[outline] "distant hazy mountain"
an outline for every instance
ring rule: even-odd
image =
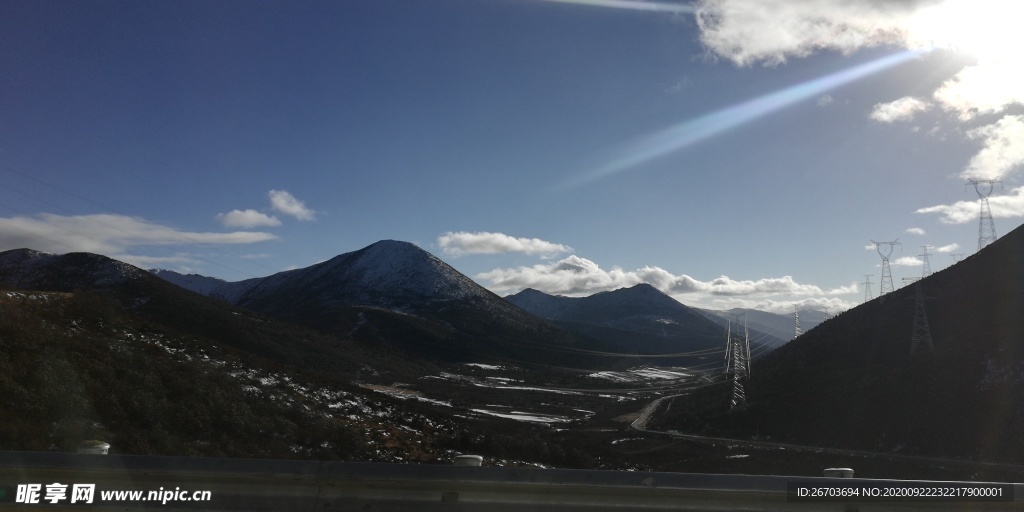
[[[553,321],[564,328],[611,343],[619,350],[633,354],[665,354],[724,348],[724,328],[711,321],[695,309],[686,306],[648,284],[634,286],[577,298],[551,295],[529,288],[505,299],[536,315]],[[773,338],[767,341],[776,346],[781,341]]]
[[[231,289],[230,283],[221,279],[194,274],[189,274],[185,275],[174,271],[163,269],[150,269],[149,272],[165,280],[178,286],[195,292],[200,294],[218,298],[223,298],[225,293]]]
[[[500,357],[535,361],[544,357],[565,363],[591,360],[567,355],[563,348],[587,345],[586,340],[529,314],[487,290],[431,254],[410,243],[398,241],[381,241],[360,250],[344,254],[306,268],[277,273],[267,277],[230,282],[194,275],[185,276],[167,271],[153,271],[156,275],[196,292],[222,299],[245,308],[285,320],[311,326],[357,340],[386,342],[431,358],[461,360],[485,357]]]
[[[881,296],[826,321],[766,356],[755,368],[746,387],[748,407],[741,411],[698,411],[693,402],[676,404],[669,414],[664,423],[666,428],[690,428],[721,434],[764,437],[801,443],[1017,463],[1024,456],[1024,225],[971,256],[912,285]]]
[[[570,297],[551,295],[532,289],[527,289],[505,298],[510,302],[540,317],[555,320],[599,324],[637,332],[644,332],[658,336],[722,334],[722,330],[698,313],[648,284],[640,284],[632,287],[597,293],[587,297]]]
[[[745,322],[751,330],[772,336],[777,340],[772,346],[778,346],[793,338],[795,334],[795,319],[793,314],[778,314],[753,309],[741,308],[734,308],[727,311],[699,309],[701,313],[718,324],[723,326],[730,320],[741,325]],[[807,332],[821,323],[828,317],[827,313],[815,310],[806,309],[799,311],[801,332]]]

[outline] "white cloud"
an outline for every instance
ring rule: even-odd
[[[701,41],[709,51],[742,66],[758,62],[774,65],[823,50],[831,50],[848,53],[864,48],[882,45],[899,45],[906,48],[951,50],[975,56],[983,63],[990,63],[1005,71],[1012,69],[1021,40],[1019,28],[1020,6],[1003,0],[698,0],[696,18],[701,31]],[[1019,86],[1014,93],[1006,87],[1007,95],[1021,94]],[[1019,74],[1011,78],[1020,80]]]
[[[917,266],[919,267],[923,265],[923,260],[915,256],[904,256],[891,261],[891,266],[901,266],[908,267]]]
[[[123,254],[131,247],[206,244],[246,244],[276,239],[272,233],[241,231],[223,233],[183,231],[139,218],[112,214],[65,216],[50,214],[39,214],[34,216],[21,216],[0,218],[0,249],[5,250],[25,247],[48,252],[60,253],[82,251],[114,256]]]
[[[921,236],[925,235],[925,230],[921,228],[915,227],[911,228],[909,228],[905,231],[910,234]]]
[[[877,103],[870,114],[870,118],[883,123],[892,123],[898,121],[907,121],[912,119],[916,113],[928,110],[931,106],[931,104],[913,97],[908,96],[888,103]]]
[[[807,56],[817,51],[826,49],[849,53],[861,48],[885,44],[906,42],[905,28],[918,2],[867,0],[700,0],[695,18],[701,30],[701,41],[709,51],[743,66],[758,62],[774,65],[785,62],[787,58]]]
[[[934,99],[941,104],[944,109],[956,113],[961,120],[970,120],[979,115],[986,114],[1000,113],[1012,104],[1024,104],[1024,73],[1021,73],[1016,60],[1012,62],[983,61],[977,65],[965,67],[952,78],[943,83],[933,94]]]
[[[816,102],[816,106],[821,107],[825,107],[834,103],[834,98],[830,95],[826,94],[819,97]]]
[[[548,257],[567,252],[572,252],[572,248],[564,245],[550,242],[535,238],[519,238],[500,233],[480,232],[473,233],[467,232],[448,232],[438,237],[437,244],[446,255],[455,256],[474,254],[523,253]]]
[[[240,210],[237,209],[225,214],[218,214],[216,217],[219,222],[226,227],[247,228],[266,226],[277,226],[281,225],[281,221],[275,217],[257,211],[252,209]]]
[[[860,302],[841,299],[836,297],[820,298],[810,298],[795,300],[772,300],[768,299],[758,300],[730,297],[728,298],[715,298],[706,305],[709,309],[726,310],[736,308],[743,308],[754,309],[784,315],[792,315],[795,306],[802,310],[809,309],[827,312],[833,314],[856,307]]]
[[[950,253],[957,250],[961,247],[958,243],[954,243],[946,245],[935,248],[936,252],[941,253]]]
[[[918,209],[915,213],[926,214],[939,214],[941,223],[952,224],[961,224],[977,220],[980,213],[980,207],[978,201],[959,201],[948,205],[939,205]],[[1024,217],[1024,186],[1012,190],[1010,194],[990,197],[989,202],[993,218],[1009,218]]]
[[[927,214],[937,214],[941,215],[940,221],[947,224],[961,224],[966,223],[978,218],[979,212],[979,206],[977,202],[959,201],[950,205],[938,205],[919,209],[914,213]]]
[[[992,179],[1018,171],[1024,164],[1024,116],[1006,114],[1013,106],[1024,106],[1024,76],[1020,64],[1019,49],[1024,46],[1024,32],[1019,28],[1024,3],[996,0],[698,0],[696,16],[702,42],[709,53],[743,66],[759,63],[775,65],[827,49],[847,53],[873,46],[894,44],[907,49],[947,51],[972,58],[973,64],[950,71],[950,77],[931,93],[930,101],[908,96],[889,103],[878,103],[869,116],[884,123],[907,120],[934,104],[963,122],[973,121],[984,115],[1002,117],[966,131],[968,138],[981,141],[982,147],[966,166],[960,176],[969,179]],[[957,224],[977,219],[979,206],[974,201],[963,201],[919,209],[917,213],[938,213],[942,222]],[[994,217],[1024,217],[1024,194],[1019,188],[1012,194],[989,199]]]
[[[961,177],[968,179],[996,179],[1009,173],[1024,164],[1024,117],[1016,115],[1007,115],[994,123],[974,129],[968,132],[968,136],[973,139],[982,139],[984,148],[976,154],[970,161],[966,169],[961,173]]]
[[[526,267],[496,269],[475,275],[476,279],[486,283],[489,288],[500,295],[515,293],[526,288],[532,288],[551,294],[570,296],[585,296],[644,283],[648,284],[689,304],[704,303],[708,305],[717,297],[810,297],[815,296],[824,297],[855,293],[857,289],[857,283],[828,290],[812,285],[798,283],[790,276],[752,280],[737,280],[724,276],[708,281],[700,281],[684,274],[675,275],[659,267],[648,266],[632,271],[627,271],[619,268],[603,269],[595,262],[572,254],[560,261]]]
[[[858,49],[883,44],[896,44],[908,48],[940,48],[974,56],[977,62],[958,71],[932,93],[933,101],[965,122],[984,114],[1002,114],[1012,105],[1024,105],[1024,73],[1020,69],[1019,48],[1024,46],[1024,33],[1018,26],[1023,11],[1018,3],[993,0],[808,0],[796,2],[788,0],[700,0],[696,15],[703,43],[710,52],[741,65],[763,62],[770,65],[779,64],[792,57],[803,57],[821,50],[836,50],[849,53]],[[962,177],[987,179],[1002,175],[1024,163],[1024,120],[1019,116],[1008,115],[994,123],[968,131],[969,137],[983,140],[984,148],[971,160]],[[908,96],[894,101],[875,105],[870,117],[881,122],[905,121],[932,106],[925,100]]]
[[[315,220],[315,212],[307,207],[304,203],[296,198],[288,192],[283,190],[271,190],[268,194],[272,208],[276,211],[292,216],[300,220],[307,221],[311,221]]]

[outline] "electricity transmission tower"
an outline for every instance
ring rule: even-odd
[[[915,311],[910,353],[913,355],[919,346],[927,353],[933,352],[933,344],[928,320],[925,307],[925,297],[922,289],[921,282],[915,283]]]
[[[993,190],[994,185],[1001,182],[997,179],[980,180],[974,179],[969,179],[968,184],[973,185],[979,197],[980,207],[979,233],[978,242],[978,251],[982,250],[983,248],[997,239],[994,223],[988,199]]]
[[[924,245],[921,247],[925,250],[922,255],[923,266],[922,273],[922,278],[930,276],[932,273],[930,266],[929,257],[930,253],[928,252],[928,248],[932,246],[928,245]]]
[[[872,240],[878,253],[882,259],[882,273],[879,296],[881,296],[894,290],[889,259],[895,245],[900,245],[898,238],[896,240],[887,242],[877,242]]]
[[[864,281],[865,291],[864,302],[869,302],[872,298],[870,284],[871,286],[870,278],[874,275],[865,275],[865,283]]]
[[[800,325],[799,312],[799,307],[794,305],[794,316],[795,330],[794,339],[798,337],[802,334],[802,330]]]
[[[727,323],[726,338],[726,342],[724,362],[724,371],[727,376],[731,373],[730,372],[732,361],[731,352],[732,354],[731,320],[728,320]]]
[[[930,246],[923,246],[925,250],[923,255],[922,270],[922,277],[913,277],[903,278],[903,281],[908,284],[913,283],[915,288],[915,311],[910,352],[912,356],[920,345],[923,351],[930,353],[933,351],[933,346],[930,329],[925,307],[925,297],[923,293],[921,282],[926,277],[931,274],[927,248]]]
[[[727,332],[726,359],[726,375],[730,377],[733,384],[730,402],[730,409],[742,408],[746,403],[746,398],[744,384],[750,376],[750,357],[749,334],[746,323],[744,321],[744,334],[743,338],[731,335],[731,320]]]
[[[950,256],[954,258],[954,263],[956,263],[960,261],[964,258],[965,254],[963,253],[958,253],[954,254],[950,254]]]

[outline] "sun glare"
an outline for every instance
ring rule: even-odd
[[[1024,31],[1020,31],[1020,23],[1024,16],[1024,2],[999,0],[949,0],[920,11],[910,22],[909,38],[913,44],[938,49],[946,49],[970,55],[982,61],[1001,61],[1014,57],[1024,45]]]

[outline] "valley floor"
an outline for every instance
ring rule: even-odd
[[[516,457],[499,442],[470,443],[463,447],[484,456],[487,465],[525,465],[708,473],[819,476],[826,467],[852,467],[860,478],[1002,481],[1024,481],[1024,466],[862,451],[778,443],[765,439],[733,439],[687,434],[674,429],[648,426],[648,421],[673,402],[665,399],[686,394],[695,388],[718,385],[714,373],[704,369],[640,367],[620,372],[584,372],[566,369],[537,369],[498,364],[475,363],[449,367],[435,375],[425,375],[411,382],[362,385],[377,392],[429,404],[471,423],[488,423],[500,431],[525,433],[555,442],[566,442],[588,452],[563,466],[553,463],[543,452],[515,451]]]

